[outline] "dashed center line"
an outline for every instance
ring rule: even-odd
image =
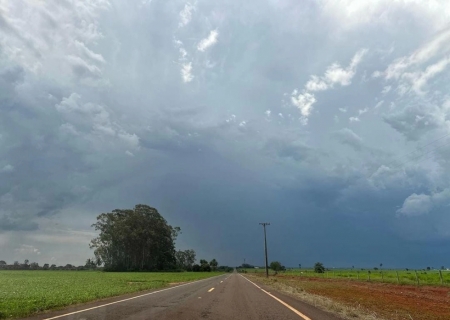
[[[208,290],[208,292],[212,292],[214,289],[215,288],[210,288],[212,289]]]

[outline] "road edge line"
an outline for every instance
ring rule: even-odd
[[[219,275],[213,277],[194,281],[176,286],[159,290],[133,297],[113,302],[93,307],[81,310],[76,311],[61,315],[49,318],[42,319],[45,320],[51,320],[60,318],[71,315],[88,311],[115,304],[135,299],[154,294],[170,290],[184,286],[204,281],[218,277],[222,276],[224,275]],[[69,307],[71,306],[66,306]]]
[[[249,282],[268,295],[286,307],[301,317],[305,320],[311,320],[311,318],[310,318],[299,311],[282,300],[263,289],[259,286],[250,280],[240,274],[241,278],[242,277]]]

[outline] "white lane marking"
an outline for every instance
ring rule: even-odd
[[[224,275],[221,275],[210,278],[208,278],[191,282],[176,286],[156,291],[125,299],[105,304],[85,309],[65,314],[49,318],[43,319],[46,320],[51,320],[60,318],[75,314],[84,312],[111,305],[131,300],[158,293],[170,290],[184,286],[208,280],[213,279],[213,278],[222,276]]]
[[[212,292],[214,289],[215,288],[210,288],[212,289],[208,290],[208,292]]]
[[[308,317],[280,299],[275,296],[271,294],[267,291],[263,289],[256,284],[251,281],[245,277],[241,275],[243,278],[251,283],[265,293],[274,299],[279,302],[305,320],[310,320],[312,319]]]

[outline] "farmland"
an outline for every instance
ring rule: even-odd
[[[66,306],[143,290],[162,288],[176,283],[192,281],[206,278],[221,274],[216,272],[186,272],[160,273],[134,272],[112,273],[92,271],[0,271],[0,319],[21,317],[46,310],[60,308]]]
[[[450,286],[450,271],[428,270],[377,270],[335,269],[329,270],[324,273],[315,273],[313,269],[288,269],[290,270],[278,272],[280,275],[304,277],[313,277],[329,279],[337,279],[354,280],[376,282],[381,282],[408,285],[443,285]],[[241,269],[250,274],[255,273],[264,273],[266,269],[261,268],[257,269]],[[275,272],[271,271],[269,272],[272,274]],[[442,283],[441,280],[441,274],[442,276]]]

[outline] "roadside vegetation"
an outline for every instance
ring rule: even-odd
[[[277,274],[289,276],[296,276],[306,278],[339,279],[353,281],[390,283],[394,284],[423,286],[427,285],[436,286],[450,286],[450,271],[443,269],[438,270],[432,269],[427,270],[427,268],[418,270],[404,269],[392,269],[380,270],[379,268],[373,269],[366,269],[362,268],[358,269],[353,268],[347,269],[327,269],[321,264],[317,264],[312,268],[291,268],[284,270],[275,270],[271,268],[270,274],[273,275]],[[265,267],[257,267],[247,268],[237,267],[237,270],[244,273],[265,273]]]

